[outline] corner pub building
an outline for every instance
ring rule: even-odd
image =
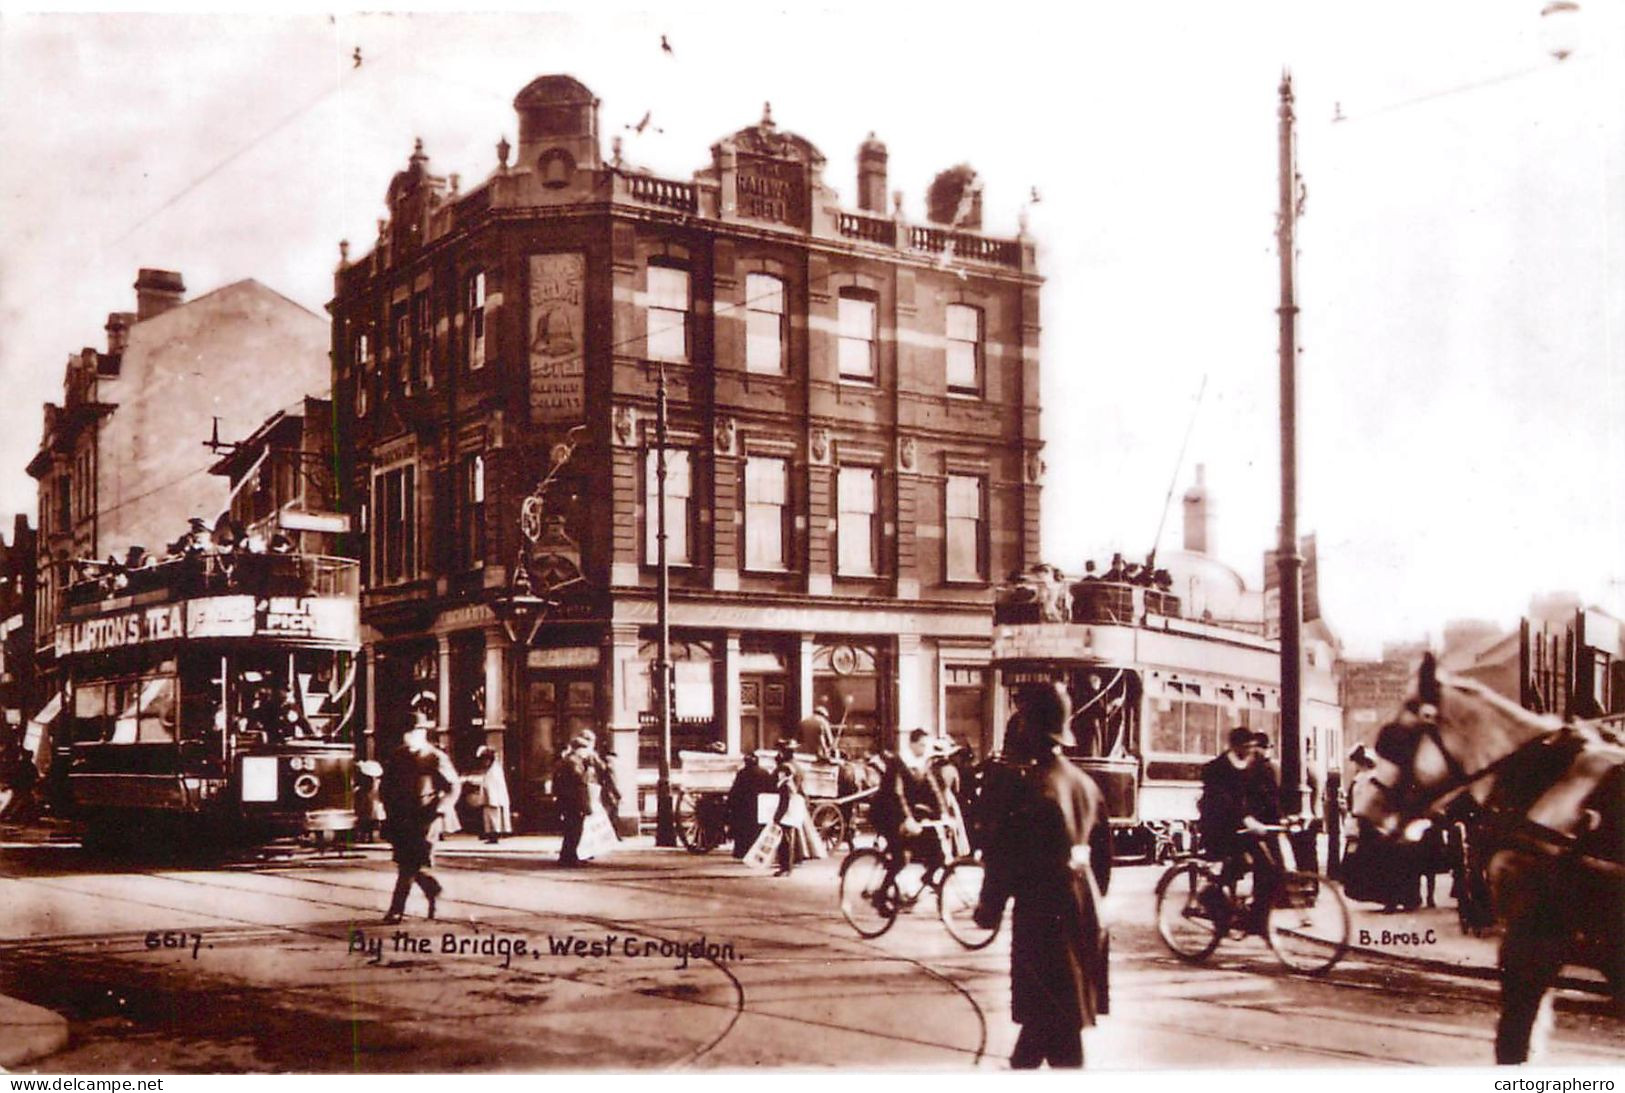
[[[980,195],[969,167],[943,171],[931,188],[929,225],[887,211],[887,149],[872,137],[858,150],[858,210],[841,210],[815,146],[763,118],[712,146],[710,165],[688,181],[665,179],[600,153],[598,100],[571,76],[539,77],[517,94],[518,148],[499,142],[495,172],[475,189],[433,174],[420,143],[388,188],[389,215],[369,256],[341,260],[332,301],[334,392],[345,508],[358,516],[350,548],[363,561],[368,753],[392,746],[416,693],[437,694],[444,742],[461,770],[484,743],[503,754],[520,828],[534,830],[548,819],[548,781],[558,749],[585,726],[614,754],[625,827],[652,813],[658,745],[650,687],[657,646],[656,483],[657,390],[663,372],[668,394],[667,517],[674,700],[673,752],[720,745],[733,752],[774,744],[821,704],[831,710],[849,755],[890,747],[916,725],[958,737],[985,754],[1002,713],[989,668],[992,582],[1038,560],[1040,474],[1037,278],[1032,241],[980,233]]]

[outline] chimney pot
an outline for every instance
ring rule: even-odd
[[[886,209],[888,150],[872,131],[859,149],[857,157],[858,173],[858,207],[863,211],[884,214]]]

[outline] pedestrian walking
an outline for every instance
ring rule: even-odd
[[[429,719],[419,715],[403,735],[402,742],[384,762],[379,788],[386,815],[383,833],[392,846],[398,874],[385,923],[400,923],[413,882],[421,888],[428,902],[427,917],[433,920],[442,886],[428,871],[432,864],[433,843],[438,832],[446,802],[453,799],[460,781],[448,755],[428,742]]]
[[[383,770],[382,765],[374,760],[361,760],[356,766],[355,810],[357,818],[356,837],[357,842],[372,842],[379,832],[385,817],[385,811],[381,800],[379,783]]]
[[[482,814],[482,840],[494,844],[503,836],[512,833],[510,797],[501,756],[489,746],[481,746],[476,753],[476,761],[479,766],[478,783]]]
[[[774,777],[779,800],[773,819],[780,829],[780,839],[775,876],[791,876],[799,847],[804,838],[803,829],[809,819],[803,787],[803,772],[795,761],[793,748],[783,745],[777,754],[777,762]]]
[[[764,770],[756,753],[747,753],[727,795],[726,806],[729,829],[734,841],[734,858],[744,859],[764,827],[759,818],[759,799],[764,794],[777,793],[777,782],[772,771]]]
[[[1011,961],[1012,1017],[1022,1028],[1010,1060],[1014,1069],[1083,1066],[1082,1031],[1109,1009],[1108,968],[1109,937],[1100,916],[1100,899],[1110,880],[1111,838],[1103,798],[1096,784],[1059,753],[1061,746],[1073,746],[1070,703],[1063,687],[1036,685],[1022,690],[1020,732],[1004,744],[1009,761],[990,768],[983,791],[988,820],[984,882],[975,919],[985,928],[997,927],[1007,901],[1014,897]]]
[[[583,864],[580,849],[584,827],[603,791],[603,776],[607,766],[595,751],[596,735],[589,730],[584,730],[574,736],[554,769],[554,792],[560,812],[564,836],[559,860],[562,865],[575,866]]]

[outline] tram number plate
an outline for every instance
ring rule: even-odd
[[[190,949],[194,960],[198,958],[198,953],[201,947],[202,935],[196,932],[190,933],[182,931],[151,931],[146,934],[145,945],[148,950],[167,949]]]

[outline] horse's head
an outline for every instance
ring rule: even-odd
[[[1381,834],[1392,836],[1428,815],[1452,791],[1471,786],[1490,765],[1530,739],[1556,727],[1556,723],[1533,715],[1475,682],[1441,677],[1431,652],[1423,657],[1416,690],[1393,720],[1382,726],[1370,748],[1360,745],[1349,758],[1355,770],[1349,788],[1350,814],[1371,823]]]

